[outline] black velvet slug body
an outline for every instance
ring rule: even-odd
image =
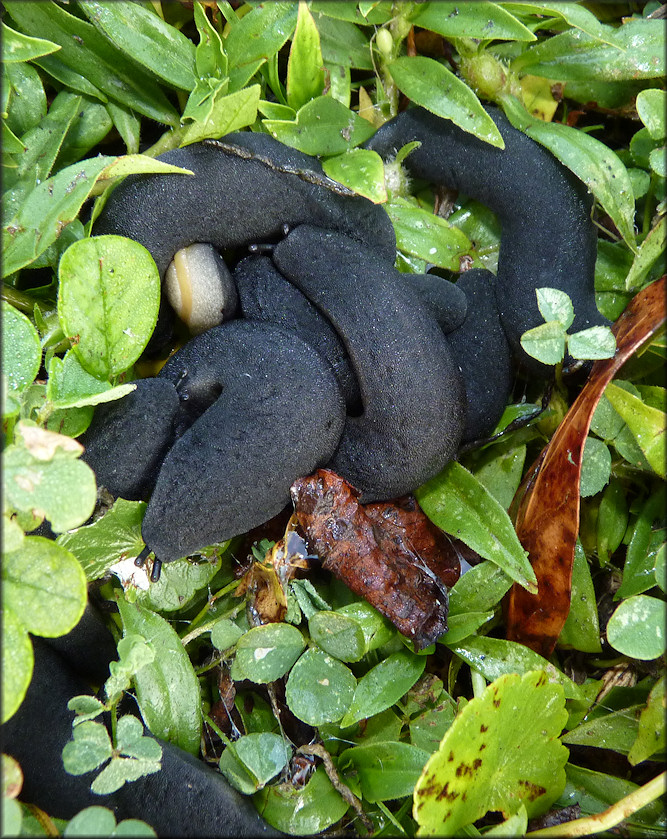
[[[498,278],[479,270],[462,275],[457,285],[431,275],[404,275],[394,269],[395,237],[385,209],[340,188],[324,176],[319,162],[262,134],[243,133],[169,152],[161,159],[191,170],[195,175],[133,176],[114,191],[96,225],[95,234],[112,233],[133,237],[150,250],[163,277],[176,252],[196,242],[212,244],[229,259],[240,302],[240,319],[207,330],[174,355],[155,380],[143,380],[133,396],[100,409],[82,441],[100,484],[129,499],[151,496],[143,526],[143,539],[159,560],[169,561],[244,532],[272,517],[289,499],[289,487],[296,478],[327,464],[360,490],[364,501],[387,499],[410,491],[442,469],[464,441],[481,438],[493,429],[507,401],[513,377],[510,346],[520,356],[520,334],[540,323],[534,288],[545,285],[565,290],[574,301],[577,330],[603,321],[594,305],[595,232],[590,219],[591,201],[585,187],[554,158],[490,108],[507,146],[501,152],[422,109],[411,109],[382,127],[367,146],[388,157],[413,139],[423,143],[405,161],[413,174],[477,197],[498,213],[503,229]]]
[[[422,144],[408,154],[404,164],[412,175],[459,190],[483,203],[496,212],[502,226],[496,293],[497,304],[504,330],[513,350],[527,367],[544,374],[547,368],[523,352],[520,343],[522,333],[544,322],[537,307],[535,288],[552,287],[566,292],[573,302],[575,314],[573,332],[609,322],[599,314],[595,304],[594,271],[597,249],[596,232],[591,220],[593,200],[586,187],[547,150],[513,127],[501,111],[488,106],[487,111],[497,126],[506,145],[502,150],[477,139],[454,124],[420,108],[409,109],[381,127],[366,145],[388,159],[409,142],[418,141]]]

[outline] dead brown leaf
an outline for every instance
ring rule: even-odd
[[[586,384],[566,415],[555,434],[530,471],[526,492],[518,508],[516,530],[520,541],[529,554],[538,582],[538,594],[532,595],[516,584],[511,588],[506,605],[507,638],[524,644],[547,658],[551,655],[569,612],[574,549],[579,527],[579,487],[583,450],[593,413],[607,385],[622,366],[665,322],[665,275],[638,293],[612,327],[618,344],[614,358],[596,361]]]
[[[330,470],[321,469],[312,475],[295,481],[291,491],[297,519],[311,550],[321,558],[323,566],[392,621],[402,634],[414,641],[418,648],[425,648],[445,631],[448,601],[447,584],[451,585],[458,577],[459,562],[455,554],[450,564],[439,551],[443,545],[454,554],[445,539],[439,540],[437,532],[412,498],[380,504],[362,505],[357,501],[359,493],[342,478]]]

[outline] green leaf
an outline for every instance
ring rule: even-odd
[[[42,351],[38,333],[30,320],[10,304],[2,300],[2,371],[6,378],[9,390],[18,394],[25,390],[35,380],[41,365]]]
[[[459,614],[465,614],[471,612],[484,612],[496,606],[512,585],[512,579],[499,567],[490,561],[486,561],[474,566],[461,576],[449,593],[449,618]]]
[[[223,78],[227,76],[228,61],[221,38],[217,31],[208,18],[201,3],[194,3],[194,19],[199,35],[199,43],[195,51],[195,62],[197,75],[200,80],[208,77]]]
[[[92,24],[126,55],[138,62],[168,84],[176,88],[190,91],[195,83],[195,48],[191,41],[175,27],[168,24],[152,11],[136,3],[119,0],[111,4],[94,0],[80,0],[79,6]]]
[[[633,190],[627,171],[617,155],[598,140],[583,132],[559,123],[546,123],[530,115],[514,96],[502,95],[502,102],[505,113],[512,124],[537,142],[544,146],[568,168],[585,183],[612,219],[631,250],[636,250],[634,227],[634,214],[635,210]]]
[[[566,767],[567,784],[561,802],[566,796],[568,801],[575,801],[580,805],[582,814],[597,814],[615,804],[621,799],[639,789],[638,785],[624,779],[607,774],[598,772],[568,763]],[[651,825],[664,818],[664,804],[659,801],[655,801],[628,817],[628,822]]]
[[[273,120],[263,120],[263,124],[271,135],[283,143],[313,156],[340,154],[368,140],[376,130],[371,124],[330,96],[321,96],[310,101],[299,110],[295,121]]]
[[[622,417],[653,470],[664,478],[666,466],[665,428],[667,424],[665,412],[647,405],[639,398],[629,393],[614,383],[610,383],[605,390],[605,395],[616,412]]]
[[[1,719],[2,724],[11,718],[18,709],[24,698],[32,677],[34,661],[33,649],[28,633],[19,617],[14,613],[5,599],[2,615],[2,690],[1,701],[2,715]]]
[[[611,555],[618,549],[626,532],[628,521],[628,509],[625,490],[619,481],[613,478],[603,493],[598,512],[597,529],[597,552],[601,567],[606,565]]]
[[[183,172],[187,171],[141,155],[129,155],[117,158],[100,156],[69,166],[35,187],[28,195],[15,216],[3,226],[3,276],[7,276],[32,262],[57,239],[69,223],[76,218],[83,204],[89,197],[96,183],[126,174],[149,172]]]
[[[137,557],[143,546],[141,535],[141,524],[146,507],[145,502],[135,502],[119,498],[105,515],[91,524],[60,535],[56,542],[75,554],[85,573],[88,581],[91,582],[104,576],[112,565],[127,557]]]
[[[160,763],[154,760],[139,759],[118,757],[114,756],[111,761],[93,781],[91,785],[91,791],[99,795],[107,795],[117,791],[127,782],[132,782],[146,775],[160,771]]]
[[[628,80],[660,78],[664,75],[664,27],[659,20],[633,19],[616,29],[605,27],[602,31],[608,33],[604,41],[579,29],[573,29],[547,39],[523,52],[511,65],[510,70],[565,81],[603,81],[607,83]]]
[[[640,118],[648,130],[652,138],[656,140],[660,140],[664,139],[667,133],[665,112],[667,108],[667,95],[664,90],[652,89],[647,89],[640,92],[636,98],[636,107]]]
[[[496,125],[484,109],[474,92],[443,65],[431,58],[420,56],[405,56],[388,63],[387,68],[397,86],[409,99],[440,117],[451,120],[465,131],[498,148],[504,148],[504,142]]]
[[[113,127],[113,121],[109,113],[108,105],[103,104],[90,97],[84,97],[80,108],[77,112],[64,140],[62,147],[55,164],[57,170],[76,162],[82,158],[95,146],[104,140]]]
[[[648,698],[647,704],[640,714],[637,737],[628,754],[628,760],[633,766],[660,752],[664,752],[667,745],[665,730],[665,711],[667,707],[665,695],[666,680],[664,674],[654,685]]]
[[[170,742],[195,755],[199,753],[202,721],[199,684],[191,663],[178,635],[164,618],[142,607],[139,603],[129,604],[123,597],[119,597],[118,604],[125,634],[137,634],[143,636],[155,649],[155,660],[138,671],[134,678],[138,704],[147,726],[154,735]]]
[[[296,27],[293,37],[288,60],[286,89],[288,105],[297,110],[308,102],[321,94],[324,87],[324,64],[320,44],[320,39],[316,24],[305,2],[299,2],[298,7],[298,15]]]
[[[85,575],[75,557],[59,545],[46,538],[29,536],[18,551],[4,555],[2,569],[4,602],[23,623],[26,629],[33,634],[49,637],[56,637],[66,634],[77,624],[83,613],[87,598]]]
[[[587,497],[594,495],[601,491],[608,484],[611,474],[612,458],[608,448],[604,442],[594,437],[590,436],[586,438],[583,455],[580,482],[580,496]]]
[[[108,703],[112,704],[118,701],[122,693],[128,690],[133,676],[141,669],[155,660],[155,652],[142,635],[129,634],[118,641],[118,650],[119,660],[109,662],[110,676],[105,683],[104,688]]]
[[[365,149],[354,149],[322,162],[323,170],[328,177],[344,185],[367,198],[375,203],[383,203],[387,201],[387,193],[384,174],[384,164],[381,157],[376,152]]]
[[[425,658],[406,652],[400,652],[392,654],[375,666],[359,680],[353,699],[347,712],[340,723],[341,728],[345,728],[362,719],[370,717],[392,706],[406,693],[423,673],[426,662]]]
[[[614,335],[609,327],[603,326],[594,326],[568,336],[567,341],[568,352],[573,358],[585,360],[593,360],[611,358],[616,354],[616,343]]]
[[[220,761],[220,771],[234,787],[246,795],[251,794],[262,788],[266,783],[282,771],[290,757],[291,751],[281,735],[265,732],[248,734],[227,745],[222,754]]]
[[[308,625],[309,632],[312,640],[327,653],[344,662],[354,662],[360,660],[366,651],[365,639],[363,629],[358,621],[340,612],[324,611],[318,611],[309,618]]]
[[[664,257],[665,247],[667,240],[667,216],[662,216],[648,234],[638,249],[631,267],[626,276],[625,285],[626,290],[631,291],[637,290],[641,287],[649,272],[658,259]]]
[[[457,643],[473,634],[482,626],[493,618],[494,614],[491,610],[486,612],[468,612],[464,614],[459,614],[448,617],[448,630],[438,638],[438,643],[449,645]]]
[[[77,241],[70,246],[60,261],[59,270],[58,314],[63,331],[73,342],[73,348],[85,369],[93,375],[103,379],[115,377],[132,365],[144,349],[155,327],[160,299],[160,277],[150,253],[141,244],[120,236],[99,236]]]
[[[414,813],[422,835],[453,836],[491,810],[500,810],[506,815],[515,814],[523,803],[530,817],[544,813],[561,793],[565,784],[564,766],[569,754],[557,739],[567,719],[562,687],[550,683],[546,673],[538,671],[521,676],[507,675],[500,677],[463,708],[445,735],[437,753],[430,758],[416,787]]]
[[[575,546],[574,562],[572,574],[572,587],[570,612],[558,640],[559,646],[571,647],[584,652],[597,653],[601,652],[600,633],[596,597],[589,565],[581,543],[578,539]]]
[[[2,61],[4,65],[13,62],[25,62],[54,52],[60,49],[59,45],[43,39],[27,36],[10,28],[3,21],[2,26]]]
[[[638,728],[638,720],[642,705],[634,705],[585,721],[562,736],[563,742],[571,745],[586,746],[593,748],[609,749],[626,755],[636,739]]]
[[[293,714],[302,721],[314,726],[340,721],[353,699],[357,682],[350,669],[337,659],[316,648],[311,648],[302,655],[293,667],[288,678],[285,691],[286,701]]]
[[[118,836],[153,837],[157,836],[154,830],[144,822],[137,819],[124,819],[116,825],[116,820],[113,814],[108,808],[97,806],[90,806],[78,812],[67,824],[62,835],[66,837]]]
[[[116,101],[156,121],[173,126],[178,125],[178,115],[151,75],[117,48],[92,25],[70,13],[53,2],[25,3],[13,1],[5,3],[5,7],[15,22],[25,31],[38,32],[61,47],[56,56],[50,56],[40,59],[40,63],[57,61],[70,70],[84,77],[97,88]]]
[[[464,233],[444,219],[424,209],[397,202],[390,202],[385,207],[391,219],[395,229],[398,249],[440,267],[456,271],[460,269],[462,257],[473,254],[473,245]]]
[[[255,805],[262,816],[270,825],[289,835],[298,836],[312,836],[321,832],[341,819],[347,810],[349,805],[334,788],[326,774],[323,766],[319,766],[304,788],[297,788],[290,782],[265,787],[254,796]]]
[[[136,115],[129,109],[122,106],[114,102],[107,102],[106,107],[116,129],[126,145],[128,155],[134,155],[139,152],[140,132],[140,121]]]
[[[3,196],[5,217],[10,217],[20,210],[21,203],[32,189],[49,175],[72,123],[82,104],[81,96],[62,91],[54,99],[45,118],[23,135],[21,141],[25,149],[18,162],[18,166],[9,179],[12,189]]]
[[[656,598],[638,594],[623,601],[611,616],[607,625],[607,640],[612,647],[628,657],[643,660],[653,660],[664,654],[665,648],[665,603]]]
[[[582,699],[581,689],[570,679],[540,655],[522,644],[510,641],[482,636],[483,637],[471,637],[462,642],[452,645],[451,649],[471,667],[480,673],[490,682],[502,675],[511,674],[524,675],[533,670],[545,670],[551,682],[563,686],[566,699]]]
[[[195,121],[189,126],[181,142],[183,146],[209,138],[217,139],[231,132],[236,131],[254,123],[257,117],[257,110],[261,89],[259,84],[225,95],[227,84],[219,83],[211,91],[211,96],[204,104],[203,110],[184,113],[184,118],[194,117]]]
[[[519,41],[534,41],[537,37],[515,17],[499,5],[488,2],[476,2],[474,6],[453,2],[444,2],[439,1],[415,5],[415,11],[410,13],[409,18],[413,24],[435,32],[447,38],[453,37],[486,39],[503,39]]]
[[[108,382],[90,374],[81,364],[75,351],[69,350],[62,359],[54,355],[49,364],[46,396],[56,409],[90,406],[119,399],[136,389],[136,385],[131,383],[112,387]]]
[[[78,526],[92,514],[96,498],[96,488],[94,474],[88,465],[77,459],[82,452],[80,444],[70,438],[40,428],[18,423],[18,445],[11,445],[4,452],[3,486],[6,504],[17,511],[32,512],[37,516],[48,518],[54,531],[61,532]]]
[[[337,608],[337,613],[353,618],[361,626],[364,637],[365,647],[365,653],[379,648],[390,641],[396,632],[391,623],[380,613],[365,601],[357,601]]]
[[[73,727],[81,722],[94,719],[102,714],[106,710],[106,706],[100,700],[93,696],[85,694],[72,697],[67,704],[68,710],[74,711],[76,716],[72,723]]]
[[[373,65],[368,37],[351,21],[335,19],[325,16],[332,5],[331,0],[327,1],[320,9],[316,8],[316,4],[311,4],[311,11],[316,22],[320,37],[321,48],[324,62],[352,69],[373,70]],[[354,8],[352,4],[344,3],[349,9]]]
[[[539,310],[546,322],[553,321],[558,321],[566,331],[574,321],[574,309],[570,297],[564,292],[558,289],[545,287],[536,289],[537,302]]]
[[[503,836],[512,837],[525,835],[527,829],[528,817],[525,805],[521,804],[517,812],[503,822],[498,824],[486,831],[485,835],[496,836]]]
[[[47,100],[42,81],[35,67],[28,63],[18,62],[3,65],[3,71],[2,88],[4,105],[2,110],[8,112],[3,124],[17,135],[22,135],[38,124],[45,116],[47,112]]]
[[[346,750],[339,756],[339,765],[345,768],[349,763],[357,774],[363,798],[372,803],[396,799],[411,795],[430,753],[407,743],[375,741],[367,745],[356,746]]]
[[[210,636],[211,642],[216,649],[224,651],[234,646],[241,636],[243,632],[237,625],[227,618],[221,618],[212,626]]]
[[[523,333],[520,340],[522,348],[531,356],[545,364],[552,365],[558,364],[563,359],[565,352],[566,333],[560,321],[554,320],[535,327]]]
[[[664,517],[665,501],[665,487],[662,483],[657,490],[649,495],[639,512],[627,549],[622,581],[617,593],[617,598],[625,598],[642,593],[655,585],[656,575],[656,552],[660,543],[664,543],[664,536],[660,539],[660,532],[655,532],[653,528]]]
[[[81,775],[95,770],[107,760],[112,757],[113,747],[106,727],[101,723],[88,720],[73,727],[73,739],[66,744],[62,753],[64,768],[70,775]]]
[[[297,22],[298,10],[297,4],[292,2],[259,3],[231,27],[224,43],[231,69],[254,62],[259,59],[267,59],[277,53],[293,33]]]
[[[507,511],[521,481],[526,454],[526,445],[499,445],[491,448],[482,455],[481,462],[475,470],[474,475],[499,503]]]
[[[178,610],[188,605],[199,591],[204,588],[220,569],[221,561],[216,551],[212,557],[199,560],[184,559],[163,565],[160,578],[157,583],[151,582],[148,588],[137,592],[137,600],[154,611],[167,612]]]
[[[269,683],[283,676],[294,664],[299,657],[305,646],[303,635],[294,627],[281,622],[252,628],[239,640],[231,670],[231,678],[236,681],[247,679],[260,684]]]
[[[513,526],[506,512],[495,499],[470,472],[454,460],[439,474],[420,487],[415,493],[420,505],[428,517],[441,529],[464,542],[483,557],[492,561],[500,567],[514,580],[533,593],[536,591],[536,579],[526,553],[518,540]]]

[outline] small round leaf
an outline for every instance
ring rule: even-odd
[[[283,676],[295,663],[305,646],[304,638],[299,630],[290,625],[282,623],[274,623],[268,625],[255,627],[249,630],[239,641],[231,672],[232,679],[236,681],[247,679],[260,684],[271,682]]]
[[[358,661],[365,654],[365,642],[364,633],[360,623],[353,618],[339,612],[325,611],[318,611],[308,621],[310,636],[323,650],[341,661],[352,662]]]
[[[665,652],[665,604],[656,598],[644,595],[630,597],[621,603],[612,615],[607,625],[607,640],[612,647],[623,654],[638,660],[654,660]]]
[[[2,369],[7,378],[9,392],[21,392],[33,382],[40,368],[42,352],[39,336],[36,329],[28,318],[8,303],[3,300],[2,305]]]
[[[108,235],[79,240],[73,243],[62,256],[59,266],[59,284],[58,312],[63,332],[69,337],[82,364],[89,373],[100,378],[109,379],[128,369],[137,359],[148,342],[156,323],[160,297],[160,276],[151,255],[142,245],[120,236]]]
[[[286,700],[290,709],[299,719],[311,725],[320,725],[327,722],[338,722],[348,709],[353,698],[357,682],[354,676],[348,667],[321,650],[313,648],[306,651],[293,667],[286,685]]]

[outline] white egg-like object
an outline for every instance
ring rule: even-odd
[[[231,318],[236,311],[238,300],[237,292],[227,265],[213,246],[207,243],[195,243],[178,251],[167,269],[164,280],[164,288],[169,302],[177,315],[188,327],[192,334],[199,334]]]

